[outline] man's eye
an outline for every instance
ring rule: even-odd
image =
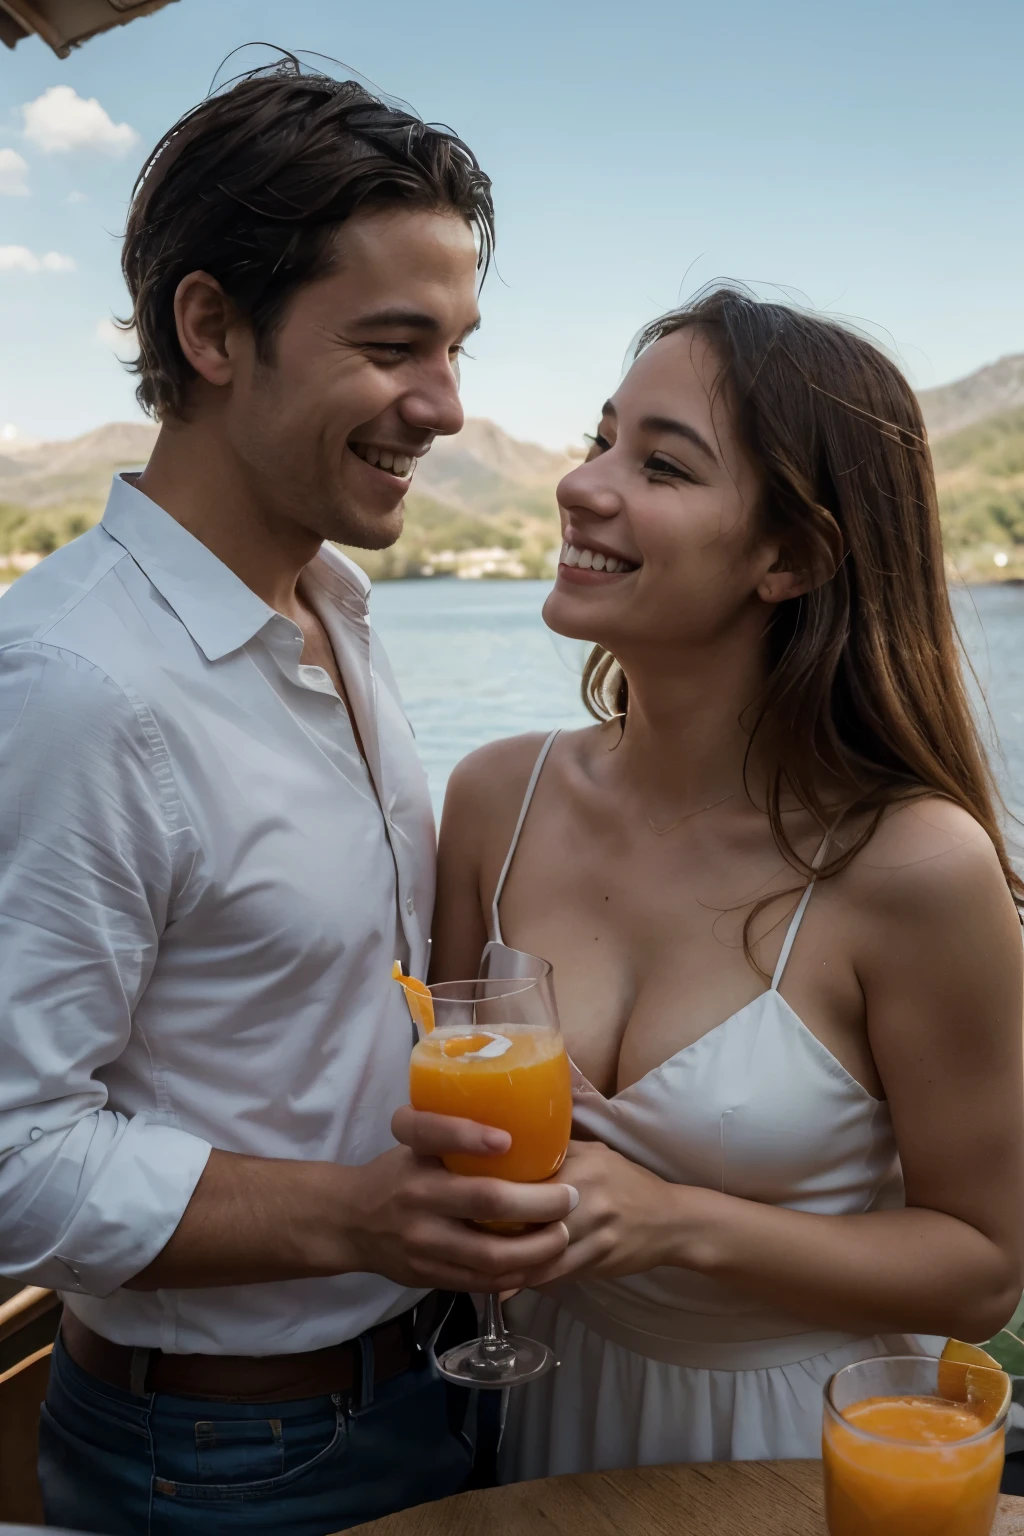
[[[376,357],[382,360],[398,361],[411,355],[412,348],[410,343],[396,343],[368,343],[368,350]]]

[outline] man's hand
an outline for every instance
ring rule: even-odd
[[[564,1184],[519,1184],[497,1179],[462,1177],[448,1173],[437,1158],[447,1150],[489,1155],[508,1150],[508,1133],[456,1118],[420,1114],[406,1108],[396,1115],[392,1130],[404,1144],[359,1167],[249,1157],[214,1150],[179,1225],[159,1255],[126,1286],[136,1290],[222,1286],[358,1272],[378,1273],[408,1286],[481,1291],[519,1289],[533,1271],[556,1261],[569,1243],[564,1219],[578,1202],[576,1191]],[[494,1221],[535,1227],[518,1237],[473,1229],[471,1221]]]
[[[447,1151],[491,1156],[508,1150],[508,1133],[454,1117],[419,1113],[406,1106],[395,1115],[391,1131],[403,1145],[355,1171],[347,1227],[348,1239],[358,1257],[358,1266],[408,1285],[477,1291],[510,1290],[528,1284],[530,1273],[557,1260],[569,1242],[564,1220],[579,1200],[574,1188],[560,1183],[521,1184],[505,1180],[453,1175],[444,1169],[438,1158]],[[536,1227],[520,1236],[501,1235],[467,1226],[468,1222],[498,1222]]]

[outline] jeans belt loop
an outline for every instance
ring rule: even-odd
[[[131,1356],[129,1376],[129,1389],[132,1394],[138,1396],[147,1396],[146,1381],[152,1352],[150,1348],[134,1347]]]
[[[375,1362],[373,1341],[368,1333],[364,1332],[357,1339],[360,1355],[360,1364],[359,1411],[363,1411],[373,1406],[374,1398]]]
[[[412,1320],[412,1335],[414,1347],[418,1355],[431,1352],[437,1337],[448,1318],[456,1301],[456,1293],[448,1291],[435,1291],[426,1297],[413,1309]]]

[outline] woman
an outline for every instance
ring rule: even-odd
[[[845,1362],[882,1353],[933,1351],[947,1334],[984,1340],[1007,1322],[1023,1288],[1022,943],[1014,899],[1022,897],[998,828],[992,784],[965,695],[944,576],[933,476],[919,408],[901,373],[867,341],[829,321],[723,288],[649,327],[586,457],[559,485],[564,551],[544,618],[555,632],[594,641],[584,692],[598,724],[580,731],[499,742],[469,757],[452,777],[443,820],[434,972],[438,979],[473,974],[488,936],[551,959],[576,1088],[575,1136],[561,1177],[579,1190],[566,1253],[509,1307],[516,1329],[551,1343],[562,1368],[511,1396],[503,1460],[508,1479],[660,1461],[817,1456],[823,1382]]]

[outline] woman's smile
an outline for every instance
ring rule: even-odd
[[[628,576],[638,570],[640,565],[608,551],[604,546],[582,542],[577,534],[572,541],[563,542],[559,558],[558,579],[581,585],[606,584],[610,581]]]

